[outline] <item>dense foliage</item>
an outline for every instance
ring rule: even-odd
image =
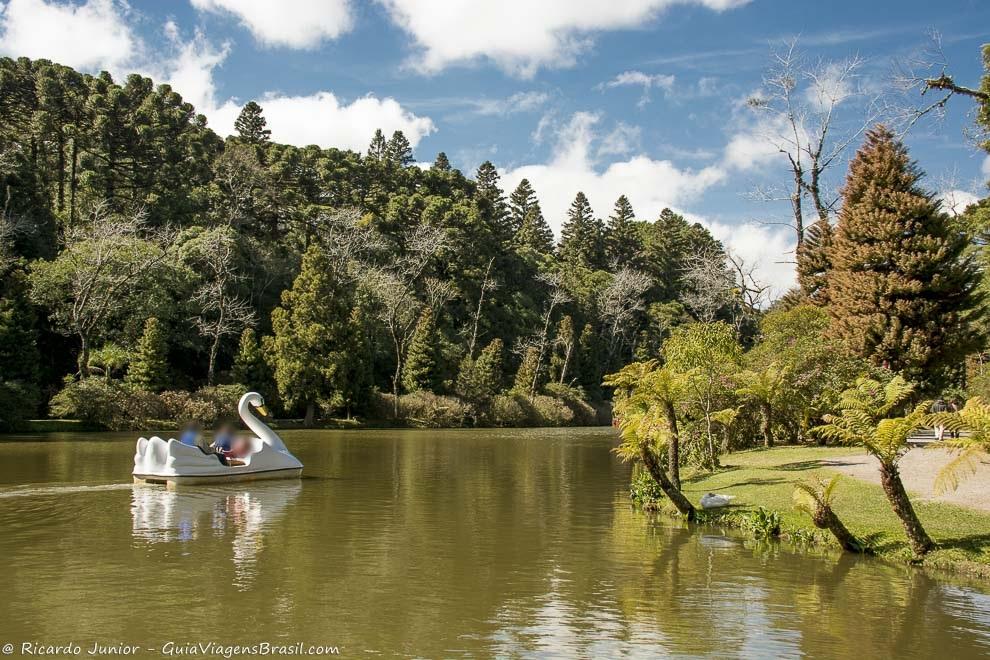
[[[134,74],[119,85],[106,73],[93,77],[47,61],[0,59],[0,187],[3,191],[0,335],[22,350],[0,353],[0,396],[6,402],[3,425],[43,413],[70,374],[70,391],[55,399],[54,414],[73,414],[70,403],[89,393],[108,399],[117,391],[193,391],[217,383],[238,383],[277,397],[288,416],[385,415],[399,417],[433,395],[456,401],[450,423],[587,422],[587,412],[611,395],[600,386],[604,374],[635,358],[653,357],[674,326],[699,318],[733,320],[743,302],[732,290],[721,246],[704,228],[666,209],[655,222],[637,218],[629,200],[621,196],[606,223],[578,190],[557,245],[531,183],[523,181],[508,196],[492,163],[481,164],[473,180],[452,167],[442,152],[428,169],[418,166],[407,138],[376,131],[365,154],[331,148],[289,146],[272,142],[261,105],[249,102],[236,122],[237,135],[223,139],[171,88]],[[726,290],[713,306],[705,294],[709,285],[684,274],[697,254],[712,255]]]

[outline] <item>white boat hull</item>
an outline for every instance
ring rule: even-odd
[[[223,465],[215,454],[206,454],[198,448],[184,444],[174,439],[165,440],[158,437],[140,438],[137,443],[132,474],[135,483],[163,484],[171,488],[183,485],[215,484],[250,481],[300,478],[303,464],[286,450],[275,449],[258,438],[253,438],[252,452],[242,459],[245,465]]]
[[[221,474],[185,475],[164,476],[156,475],[133,474],[134,484],[166,485],[169,489],[180,486],[218,484],[281,479],[297,479],[301,477],[302,467],[263,471],[230,472]]]

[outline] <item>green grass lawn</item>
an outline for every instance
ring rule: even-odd
[[[731,513],[746,513],[760,507],[779,512],[783,535],[802,535],[816,531],[809,518],[794,509],[792,497],[795,483],[811,479],[816,473],[829,474],[835,473],[822,466],[822,460],[861,454],[863,450],[829,447],[781,447],[768,450],[751,450],[722,456],[723,469],[715,473],[696,473],[683,480],[684,491],[694,503],[706,492],[730,494],[737,497],[727,509]],[[972,510],[953,505],[914,500],[914,506],[922,522],[940,548],[925,559],[924,564],[936,568],[948,568],[990,577],[990,512]],[[837,489],[837,501],[833,508],[853,534],[867,541],[878,555],[909,561],[911,555],[902,526],[889,505],[880,486],[844,476]]]

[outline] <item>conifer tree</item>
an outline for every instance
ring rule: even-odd
[[[475,202],[481,220],[503,241],[511,239],[512,235],[509,225],[509,212],[504,193],[500,187],[500,178],[494,165],[490,161],[486,161],[479,166],[476,176],[476,185]]]
[[[640,240],[635,224],[635,217],[633,209],[626,195],[621,195],[616,201],[613,213],[610,217],[605,232],[605,250],[606,264],[610,267],[620,268],[626,266],[638,267],[638,253],[640,246]]]
[[[367,156],[373,160],[382,161],[386,158],[387,150],[387,143],[381,128],[375,130],[375,132],[368,149]]]
[[[301,270],[291,288],[283,292],[280,306],[271,312],[273,336],[265,337],[264,345],[273,369],[279,393],[287,406],[305,408],[305,425],[312,426],[318,405],[331,406],[339,403],[347,375],[346,364],[353,345],[353,326],[349,323],[353,297],[350,288],[339,281],[329,259],[319,246],[314,244],[304,253]]]
[[[451,170],[451,166],[447,156],[444,152],[440,151],[437,155],[435,160],[432,166],[432,170],[433,169],[446,172]]]
[[[410,341],[402,374],[402,382],[404,389],[408,392],[434,389],[437,364],[437,335],[434,315],[431,308],[427,307],[422,311]]]
[[[538,348],[534,346],[530,346],[526,350],[514,378],[513,391],[531,398],[535,396],[542,384],[541,382],[539,366],[539,352]]]
[[[240,137],[246,141],[253,143],[269,142],[271,131],[266,128],[267,123],[262,113],[262,108],[253,100],[245,104],[235,122],[235,127]]]
[[[799,285],[804,298],[813,304],[824,305],[828,304],[827,283],[828,273],[831,268],[831,258],[829,253],[831,249],[834,231],[828,219],[821,219],[813,224],[806,230],[804,239],[797,250],[797,276]]]
[[[486,405],[498,392],[501,384],[502,374],[501,366],[503,345],[501,339],[496,338],[487,346],[481,352],[477,359],[473,360],[467,355],[461,363],[456,384],[456,391],[459,396],[468,401],[481,406]]]
[[[537,197],[531,185],[527,179],[522,179],[509,199],[510,227],[514,234],[514,243],[520,247],[527,247],[539,253],[547,255],[554,253],[554,235],[544,217]]]
[[[974,334],[970,329],[977,316],[977,273],[965,254],[966,240],[962,233],[954,231],[938,202],[918,185],[922,174],[910,159],[906,148],[886,127],[878,126],[868,132],[865,143],[852,160],[843,192],[843,204],[830,254],[832,263],[827,282],[831,323],[830,333],[856,354],[933,387],[940,385],[946,369],[959,363],[974,346]]]
[[[508,204],[509,214],[508,225],[514,236],[518,236],[518,234],[524,225],[526,216],[530,213],[531,209],[538,204],[535,193],[529,181],[524,178],[520,182],[510,196]]]
[[[409,141],[404,135],[402,131],[396,130],[386,145],[384,153],[384,160],[391,166],[396,168],[405,166],[411,164],[414,160],[413,152]]]
[[[164,327],[157,318],[151,317],[146,320],[143,332],[129,366],[125,380],[139,388],[151,392],[160,392],[168,386],[169,382],[167,350],[167,340]]]
[[[562,259],[570,263],[594,270],[604,269],[604,258],[603,229],[601,221],[595,219],[589,201],[583,192],[578,192],[568,212],[568,217],[562,228],[560,248],[560,255]]]
[[[235,382],[244,386],[261,390],[270,383],[272,376],[271,371],[265,360],[255,332],[252,328],[246,328],[240,336],[239,345],[232,370],[232,376]]]

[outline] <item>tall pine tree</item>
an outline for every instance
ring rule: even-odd
[[[405,166],[411,164],[414,160],[413,152],[409,141],[404,135],[402,131],[396,130],[385,146],[384,157],[385,161],[391,166],[396,168]]]
[[[235,122],[235,128],[242,139],[252,143],[260,143],[269,141],[271,132],[267,127],[267,123],[262,113],[262,108],[253,100],[245,104]]]
[[[347,376],[347,362],[354,345],[353,326],[350,321],[353,298],[351,288],[338,280],[329,259],[319,246],[314,244],[304,253],[301,270],[291,288],[283,292],[280,306],[271,313],[273,336],[265,338],[264,345],[274,372],[279,393],[288,408],[304,408],[306,426],[312,425],[318,406],[330,408],[341,404]]]
[[[157,318],[151,317],[146,320],[143,332],[127,372],[126,381],[143,390],[154,392],[160,392],[168,386],[169,382],[166,333],[164,327]]]
[[[547,255],[552,254],[555,248],[553,233],[544,217],[534,190],[527,179],[522,179],[510,197],[509,202],[510,222],[511,228],[514,233],[514,243],[519,247],[527,247],[539,253]]]
[[[832,265],[830,255],[833,239],[834,229],[827,218],[819,220],[806,229],[804,240],[797,250],[797,277],[801,292],[805,298],[813,304],[824,305],[828,304],[827,279]]]
[[[939,203],[918,185],[923,174],[910,159],[906,148],[886,127],[878,126],[868,132],[865,143],[852,160],[843,192],[843,204],[830,254],[832,265],[827,278],[832,334],[856,354],[901,373],[932,388],[943,384],[947,369],[960,363],[967,352],[977,347],[972,327],[977,315],[977,272],[965,254],[966,238],[951,226]]]
[[[490,161],[486,161],[479,166],[476,175],[476,185],[475,202],[480,220],[486,224],[501,242],[506,242],[512,238],[512,233],[509,223],[509,211],[503,191],[500,187],[500,178],[494,165]]]
[[[602,222],[595,218],[589,202],[583,192],[578,192],[568,211],[568,217],[562,228],[560,251],[561,258],[570,263],[594,270],[603,269],[605,265]]]
[[[375,132],[369,146],[367,153],[368,158],[378,161],[382,161],[386,158],[387,152],[387,143],[381,128],[375,130]]]
[[[421,390],[433,390],[435,386],[437,366],[437,336],[435,320],[432,309],[426,307],[422,312],[410,340],[405,362],[403,366],[402,379],[403,386],[407,392],[413,392]]]
[[[625,195],[621,195],[616,201],[613,213],[610,217],[605,232],[605,255],[607,266],[620,268],[625,266],[638,267],[638,259],[641,243],[635,223],[635,215],[631,204]]]

